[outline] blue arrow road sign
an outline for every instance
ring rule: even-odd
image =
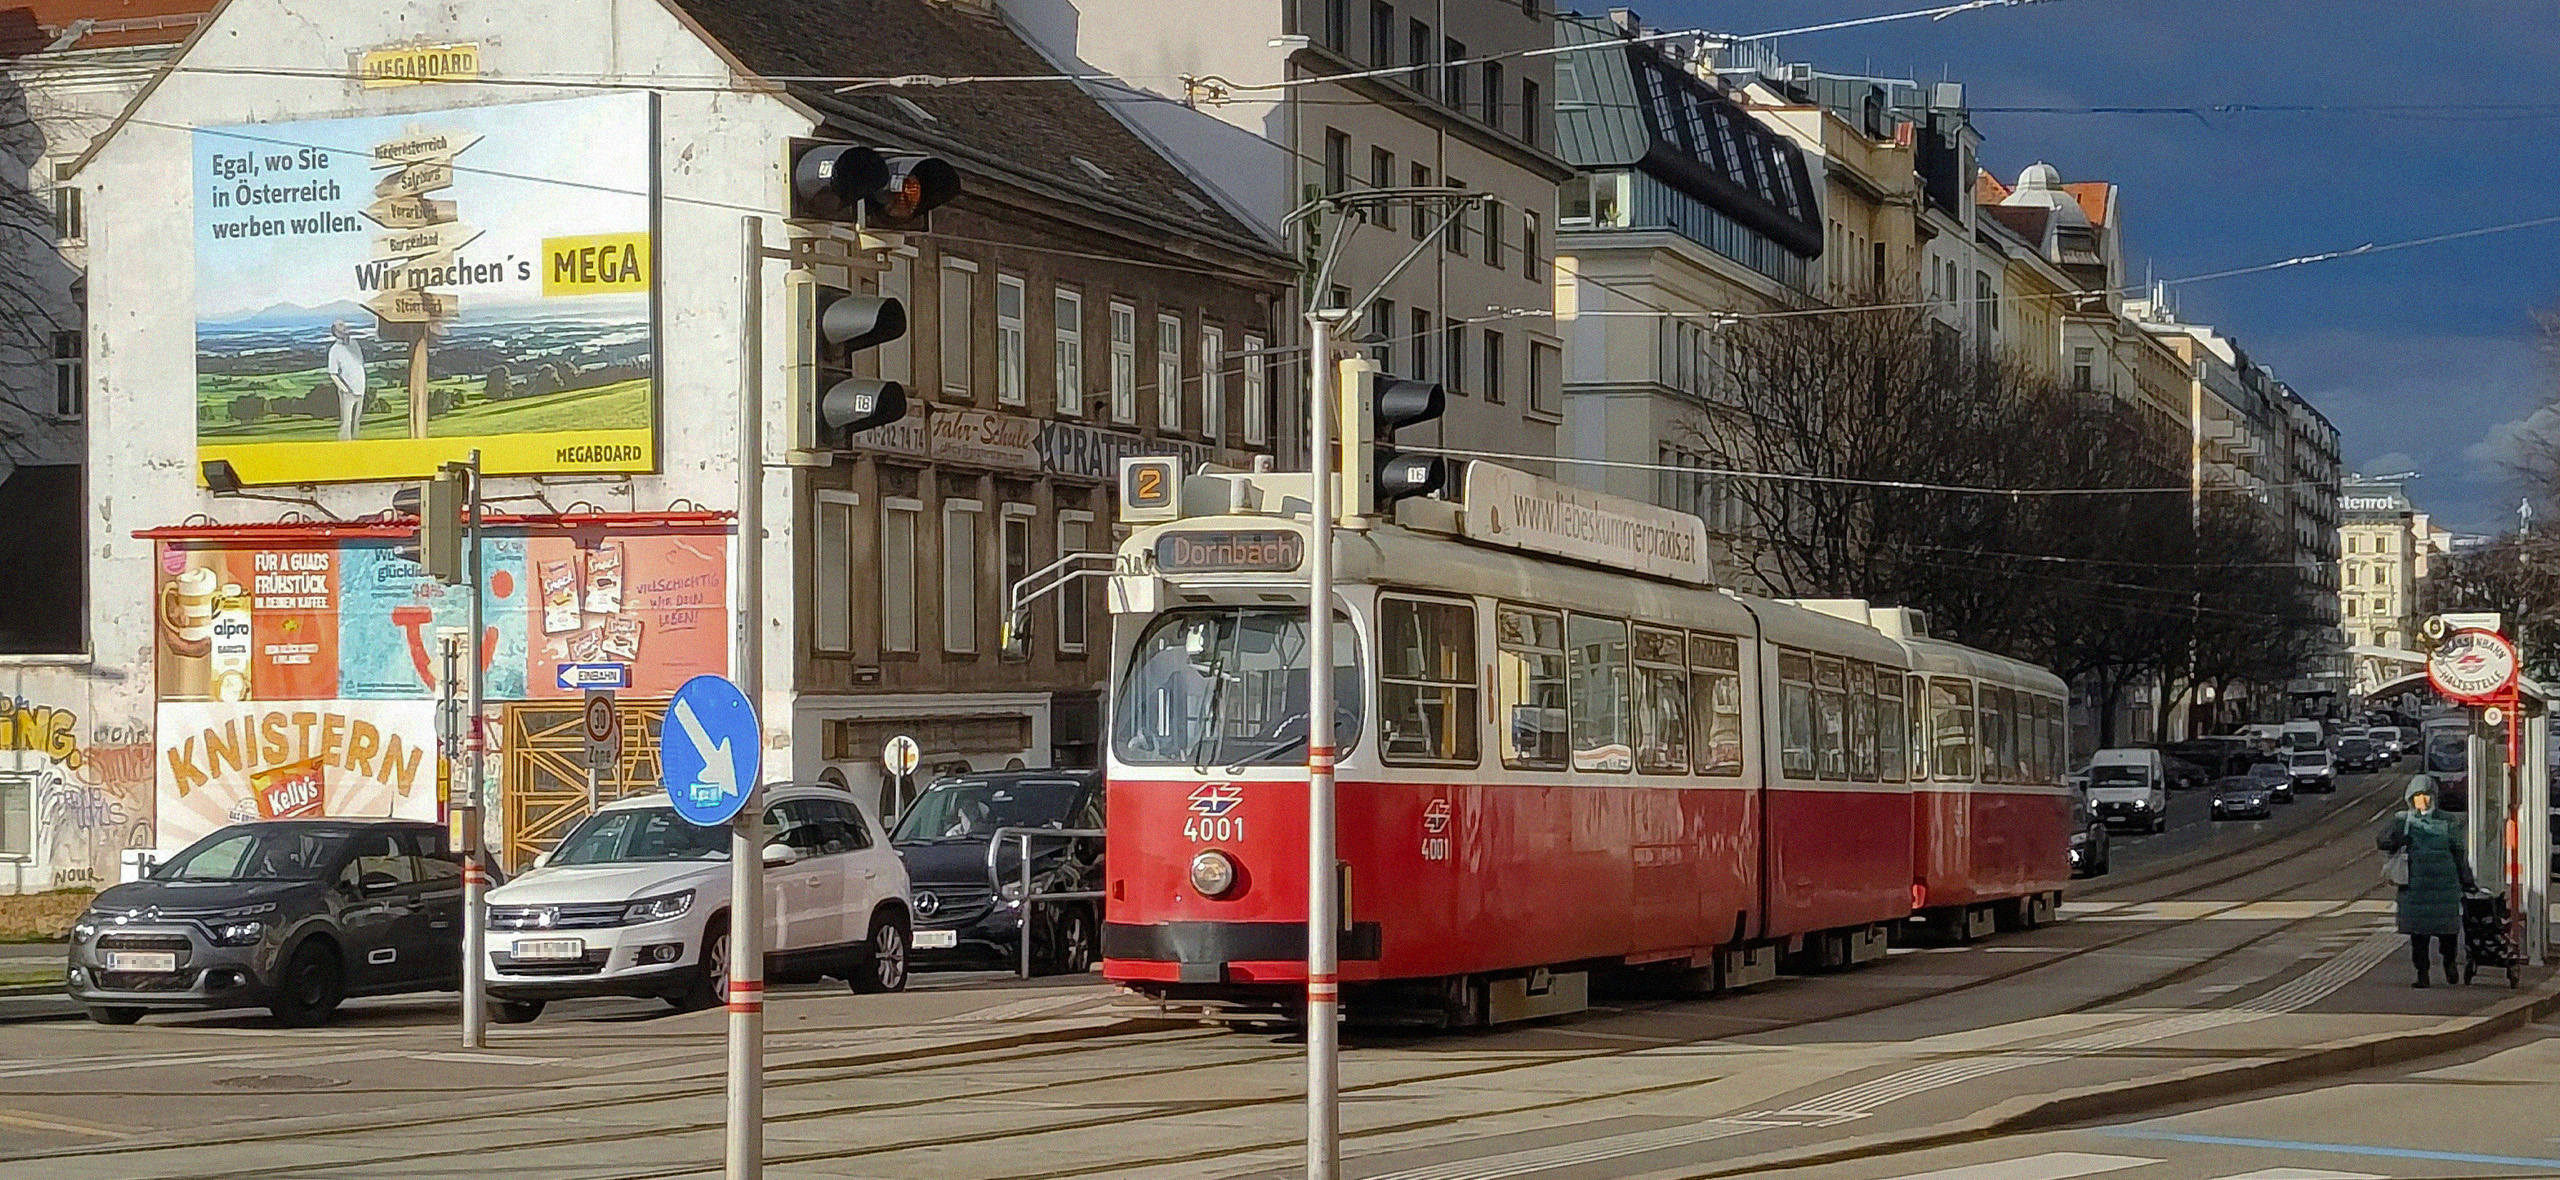
[[[557,665],[557,686],[566,692],[592,689],[626,690],[631,687],[631,665],[624,663],[565,663]]]
[[[726,824],[746,804],[757,783],[760,767],[759,727],[751,704],[736,685],[721,676],[701,675],[688,680],[673,696],[662,724],[660,746],[662,782],[678,815],[699,826]]]

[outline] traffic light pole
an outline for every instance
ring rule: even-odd
[[[725,1180],[761,1180],[762,1159],[765,897],[762,860],[760,783],[745,784],[748,798],[731,823],[732,876],[727,997],[728,1030]],[[763,409],[763,264],[773,253],[764,244],[761,216],[744,217],[739,466],[736,595],[738,618],[732,664],[738,682],[761,717],[762,533],[764,436]]]
[[[469,452],[467,518],[464,541],[467,552],[467,630],[463,652],[468,686],[465,723],[466,807],[463,811],[464,893],[463,906],[462,1045],[470,1049],[484,1045],[488,1020],[484,972],[487,959],[486,900],[489,882],[484,805],[483,647],[484,575],[482,544],[483,504],[480,450]]]
[[[1306,1021],[1307,1180],[1337,1180],[1339,1169],[1339,881],[1337,868],[1332,636],[1334,497],[1335,332],[1342,309],[1318,309],[1307,314],[1310,331],[1310,495],[1308,689],[1308,807]]]

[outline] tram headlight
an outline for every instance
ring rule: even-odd
[[[1217,850],[1207,850],[1199,853],[1192,859],[1190,866],[1190,879],[1196,890],[1205,896],[1214,898],[1224,895],[1234,887],[1237,879],[1237,867],[1232,858]]]

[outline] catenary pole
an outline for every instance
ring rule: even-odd
[[[764,1026],[764,895],[759,783],[747,783],[748,799],[731,823],[732,905],[728,975],[728,1058],[725,1163],[725,1180],[759,1180],[762,1173],[762,1038]],[[747,215],[744,219],[742,289],[739,477],[737,519],[736,628],[732,663],[738,682],[756,712],[761,743],[761,585],[764,434],[762,419],[762,274],[765,255],[761,217]]]
[[[1311,455],[1308,666],[1308,802],[1306,1038],[1307,1180],[1337,1180],[1339,1171],[1339,1044],[1338,913],[1332,639],[1334,497],[1335,329],[1340,309],[1309,311],[1311,382],[1309,434]]]
[[[486,1040],[487,1002],[484,971],[487,955],[487,894],[489,878],[485,815],[484,752],[485,748],[483,643],[484,567],[482,548],[483,502],[481,451],[470,451],[468,477],[468,524],[465,540],[468,563],[465,662],[468,677],[465,734],[467,808],[464,823],[464,949],[462,1046],[480,1049]]]

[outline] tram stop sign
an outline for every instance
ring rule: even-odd
[[[903,778],[913,774],[920,762],[920,746],[911,736],[902,734],[891,737],[884,745],[883,754],[884,767],[890,775]]]
[[[699,675],[685,682],[671,699],[661,731],[661,781],[678,815],[700,827],[726,824],[744,807],[757,786],[761,756],[760,729],[751,704],[735,683],[716,675]]]

